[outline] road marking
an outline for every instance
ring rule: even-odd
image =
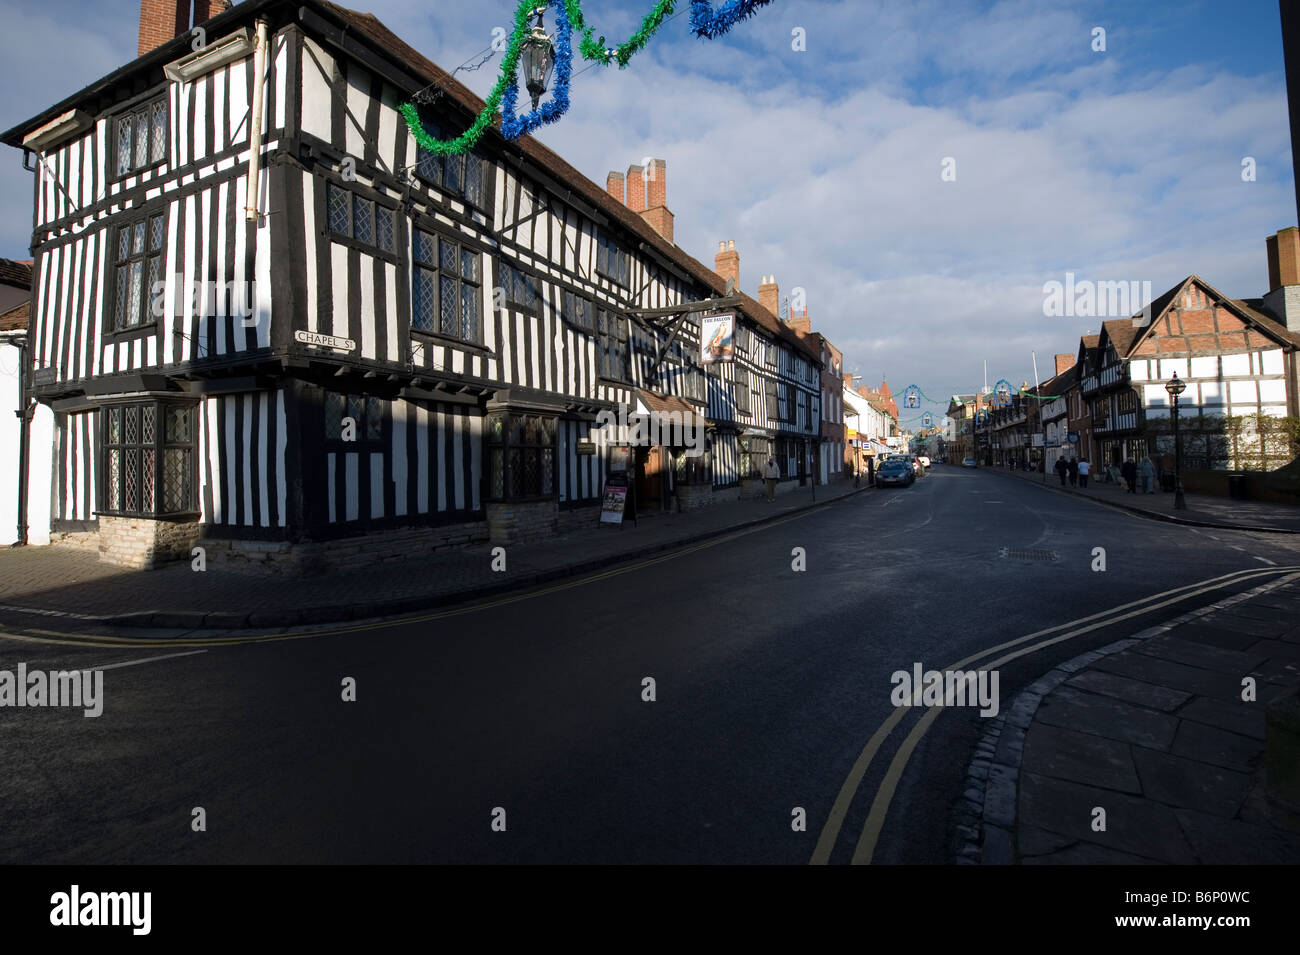
[[[1254,559],[1262,562],[1271,566],[1276,566],[1275,562],[1263,557],[1255,556],[1254,555]]]
[[[107,670],[135,666],[158,661],[207,653],[207,649],[199,649],[185,652],[170,654],[100,666],[84,668],[94,670]]]
[[[1111,619],[1113,615],[1137,607],[1143,607],[1133,615],[1142,614],[1213,589],[1250,579],[1282,572],[1300,571],[1300,567],[1290,567],[1277,570],[1251,569],[1239,571],[1150,595],[1094,614],[1056,625],[978,652],[945,668],[951,670],[960,668],[981,657],[1017,646],[1052,633],[1094,621],[1102,621],[1098,627],[1126,618]],[[832,805],[810,861],[814,866],[827,864],[843,823],[861,780],[880,747],[910,708],[896,708],[870,738],[851,768]],[[1158,605],[1150,603],[1175,594],[1179,596]]]
[[[903,741],[890,764],[874,799],[852,858],[853,865],[870,864],[894,793],[913,751],[944,707],[930,708]],[[1102,621],[1013,652],[981,665],[979,669],[994,670],[1018,658],[1122,620],[1142,615],[1152,610],[1179,602],[1186,597],[1179,597],[1150,608],[1134,611],[1112,620]],[[1278,587],[1300,578],[1300,573],[1287,580],[1277,581]],[[947,669],[960,668],[966,660]]]

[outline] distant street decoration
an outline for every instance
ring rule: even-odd
[[[913,384],[908,386],[903,392],[902,399],[902,407],[909,409],[920,409],[922,397],[921,391],[917,385]]]
[[[424,88],[399,108],[418,146],[437,156],[466,153],[478,143],[500,111],[502,136],[512,140],[558,120],[568,109],[573,56],[572,39],[574,31],[580,34],[579,51],[583,59],[607,66],[615,63],[622,69],[672,15],[679,0],[658,0],[633,34],[618,47],[609,47],[604,36],[595,39],[593,29],[586,24],[579,0],[520,0],[514,16],[514,27],[501,64],[501,73],[477,117],[460,136],[446,140],[437,139],[423,127],[418,104],[434,102],[443,91]],[[555,81],[550,101],[525,114],[515,115],[519,86],[517,74],[526,44],[551,42]],[[773,0],[730,0],[716,8],[707,0],[690,0],[690,28],[697,37],[711,40],[728,32],[735,24],[753,15]],[[548,9],[554,12],[556,32],[549,38],[530,30],[530,19]]]
[[[994,389],[991,401],[992,406],[998,408],[1004,408],[1010,406],[1012,402],[1013,387],[1007,380],[1003,379],[998,381]]]
[[[981,409],[976,413],[976,425],[982,427],[986,425],[988,420],[988,411]]]
[[[933,427],[933,417],[931,413],[927,412],[922,416],[922,423],[924,428],[928,429]]]
[[[1030,392],[1022,385],[1018,392],[1024,397],[1033,398],[1043,401],[1050,401],[1065,397],[1061,395],[1050,395],[1038,394]]]

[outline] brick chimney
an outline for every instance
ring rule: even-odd
[[[633,165],[628,168],[626,176],[626,205],[632,211],[639,213],[645,211],[645,190],[644,167],[639,165]]]
[[[800,316],[791,315],[789,319],[788,323],[793,329],[807,334],[811,332],[811,325],[806,306]]]
[[[611,171],[607,176],[606,192],[620,203],[625,203],[625,181],[623,173]]]
[[[737,290],[740,286],[739,275],[739,255],[735,248],[734,239],[719,243],[719,250],[715,258],[715,273],[720,276],[723,280],[732,279]]]
[[[779,315],[779,288],[774,275],[763,276],[758,289],[758,300],[760,304],[774,315]]]
[[[1288,331],[1300,332],[1300,230],[1293,226],[1282,229],[1266,239],[1266,247],[1269,281],[1269,290],[1263,299],[1263,308],[1286,325]]]
[[[142,56],[190,29],[190,0],[142,0],[140,14],[138,45],[138,55]]]
[[[666,204],[666,161],[654,158],[646,170],[646,186],[647,198],[646,209],[641,214],[643,219],[669,243],[674,243],[674,216]]]
[[[1076,356],[1073,354],[1055,354],[1055,374],[1059,376],[1072,367],[1076,361]]]

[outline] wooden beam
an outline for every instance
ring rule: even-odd
[[[680,314],[689,314],[717,309],[736,308],[742,304],[741,296],[730,296],[687,303],[681,305],[647,309],[630,309],[624,310],[628,315],[643,318],[652,318],[673,317]]]

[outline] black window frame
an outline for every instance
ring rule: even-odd
[[[477,247],[464,242],[457,236],[437,230],[417,226],[412,230],[410,329],[412,333],[479,347],[483,347],[484,335],[483,278],[483,255]],[[443,321],[443,297],[447,282],[453,282],[460,307],[456,331],[445,329]],[[423,322],[425,296],[420,285],[425,274],[431,277],[432,314],[428,317],[432,326],[424,327]],[[466,288],[471,292],[469,300],[474,306],[474,327],[472,335],[466,335],[464,307]],[[454,248],[456,270],[453,274],[443,263],[444,247]],[[422,257],[422,245],[426,240],[433,243],[433,258]],[[466,275],[465,269],[467,261],[471,266],[472,275]]]
[[[98,479],[96,512],[106,516],[169,520],[192,517],[198,514],[198,439],[200,403],[150,398],[144,401],[117,402],[101,407],[97,451]],[[179,433],[173,429],[169,411],[185,411],[185,430]],[[180,454],[183,462],[175,473],[169,466],[173,454]],[[132,500],[128,471],[137,475],[136,496]],[[181,487],[174,491],[173,473],[179,476]],[[174,492],[178,495],[174,507],[169,496]],[[135,430],[134,439],[129,432],[133,422]],[[112,463],[118,461],[116,471]]]
[[[764,385],[765,403],[767,414],[767,418],[773,420],[781,420],[779,412],[780,408],[778,389],[778,384],[776,380],[772,378],[766,378]]]
[[[432,186],[445,196],[460,200],[472,209],[485,214],[489,211],[489,164],[484,156],[476,150],[440,156],[417,145],[415,161],[410,168],[411,173],[427,187]],[[478,191],[475,197],[465,190],[469,180],[469,170],[476,167],[478,172]],[[424,128],[436,138],[441,138],[441,125],[435,120],[422,118]],[[451,179],[452,185],[448,185],[447,170],[457,170],[457,178]]]
[[[627,317],[598,304],[596,308],[597,366],[597,376],[622,383],[631,382],[631,357],[630,330]],[[614,368],[614,360],[620,360],[620,367]]]
[[[558,451],[559,420],[557,416],[533,412],[497,411],[489,414],[486,423],[486,499],[493,502],[554,500],[559,496]],[[534,462],[530,472],[528,461]]]
[[[106,335],[128,335],[156,328],[161,317],[153,308],[155,283],[168,280],[162,271],[167,241],[167,217],[162,209],[113,223],[107,231],[110,259],[109,286],[111,290],[108,305],[103,312],[103,328]],[[129,303],[129,284],[132,280],[138,282],[140,300],[134,305],[137,321],[125,321],[132,307]],[[137,263],[141,264],[139,279],[131,280],[130,270]],[[138,252],[136,240],[138,236],[141,240]]]
[[[336,451],[383,450],[385,444],[386,400],[375,396],[359,393],[336,392],[326,389],[322,400],[324,444],[327,450]],[[342,435],[342,421],[348,417],[354,418],[355,426],[355,440],[345,440]]]
[[[398,253],[400,211],[396,205],[390,205],[357,190],[328,179],[325,187],[324,224],[326,233],[331,240],[352,246],[368,254],[379,255],[390,261],[396,262]],[[335,214],[335,196],[344,196],[346,220],[345,228],[339,228],[340,223]],[[381,212],[388,217],[389,227],[388,246],[379,243]],[[367,222],[368,235],[359,235],[358,222]]]
[[[502,257],[497,259],[496,286],[502,290],[504,303],[511,308],[529,315],[540,316],[542,312],[543,292],[541,278],[527,271],[511,260]]]
[[[625,288],[630,288],[630,256],[625,248],[603,230],[598,230],[596,236],[596,261],[595,270],[598,275]],[[611,255],[614,260],[611,265]]]
[[[734,382],[734,396],[733,401],[737,414],[751,415],[751,397],[748,383],[742,380],[745,372],[741,371]]]
[[[566,288],[562,293],[561,302],[561,318],[567,324],[589,334],[594,334],[596,329],[595,303],[591,298]],[[585,322],[579,314],[579,305],[581,313],[585,313]]]
[[[112,149],[107,158],[110,165],[109,180],[114,182],[151,169],[168,161],[171,146],[170,123],[170,102],[168,93],[164,90],[134,103],[130,106],[113,114],[110,119],[110,136]],[[132,138],[129,148],[129,166],[124,170],[121,165],[122,120],[127,117],[131,118],[130,126]],[[143,162],[139,158],[138,141],[139,121],[142,116],[146,119],[145,128],[151,138]],[[160,149],[155,146],[154,135],[157,107],[160,107],[162,140]]]

